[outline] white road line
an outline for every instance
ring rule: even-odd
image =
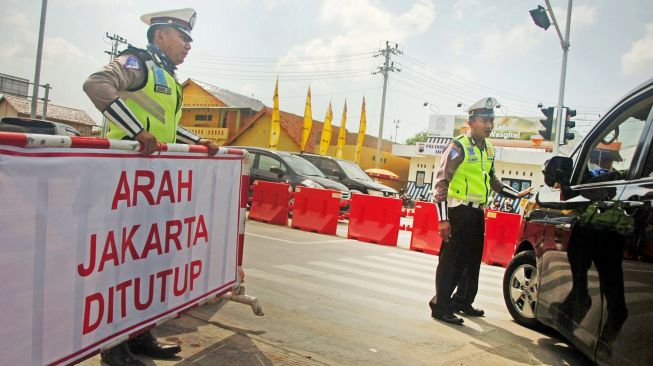
[[[283,239],[278,238],[270,236],[251,233],[246,232],[245,235],[248,236],[252,236],[270,240],[288,243],[293,244],[298,244],[302,245],[309,244],[327,244],[340,243],[353,242],[356,240],[348,239],[329,240],[323,241],[314,240],[312,241],[295,241]]]

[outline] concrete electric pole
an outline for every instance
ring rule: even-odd
[[[373,74],[383,73],[384,79],[381,110],[380,117],[380,121],[376,152],[375,157],[375,167],[379,168],[381,160],[381,150],[383,138],[383,133],[384,115],[386,95],[388,79],[388,72],[400,72],[401,70],[394,67],[394,62],[389,61],[391,56],[404,53],[399,50],[397,43],[394,47],[390,47],[389,41],[386,41],[385,48],[380,50],[374,54],[374,57],[383,56],[385,57],[384,65],[379,67],[378,71],[373,72]]]
[[[116,34],[110,34],[107,32],[104,37],[109,40],[111,45],[111,51],[103,51],[110,55],[110,61],[114,59],[118,54],[118,50],[119,46],[125,44],[129,44],[126,39]],[[103,117],[103,122],[101,134],[101,138],[105,138],[108,131],[108,124],[109,122],[106,117]]]

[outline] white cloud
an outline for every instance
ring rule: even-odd
[[[573,5],[572,12],[571,32],[573,33],[575,29],[588,27],[594,24],[597,18],[597,8],[590,5],[582,4],[580,5]],[[554,7],[553,11],[555,15],[562,33],[564,34],[565,26],[566,28],[567,7]],[[552,31],[556,31],[553,28]]]
[[[653,22],[646,25],[646,33],[644,37],[632,43],[630,50],[622,56],[622,70],[623,74],[628,75],[642,74],[648,76],[652,75],[653,69]]]
[[[506,31],[489,31],[482,35],[483,42],[479,51],[479,58],[488,62],[495,62],[518,55],[525,54],[534,46],[539,36],[539,32],[535,32],[540,29],[529,24],[527,25],[518,25]]]
[[[473,81],[475,80],[475,76],[472,70],[466,67],[456,67],[456,68],[452,70],[451,75],[459,79],[461,79],[469,81]]]
[[[463,56],[468,42],[467,41],[467,37],[460,35],[455,35],[452,40],[451,42],[451,46],[452,54],[455,56]]]
[[[43,54],[44,52],[44,58],[51,60],[58,60],[58,62],[68,62],[74,60],[78,60],[86,57],[89,60],[93,60],[93,58],[88,57],[86,53],[78,47],[61,37],[54,37],[52,38],[46,38],[44,41]]]
[[[315,38],[303,44],[293,47],[288,53],[286,59],[291,59],[295,57],[320,57],[359,52],[381,47],[380,41],[385,40],[401,43],[410,37],[424,33],[431,25],[435,18],[435,9],[433,3],[427,0],[420,0],[413,4],[411,8],[401,14],[394,14],[376,5],[370,0],[328,0],[324,2],[320,16],[320,22],[329,27],[339,28],[338,33],[332,36]]]

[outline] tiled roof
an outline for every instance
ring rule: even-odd
[[[193,79],[187,79],[195,83],[221,101],[229,107],[248,108],[258,112],[266,106],[261,101],[212,85]]]
[[[281,128],[287,132],[295,143],[300,146],[301,142],[303,123],[304,117],[287,112],[280,111],[280,122]],[[320,121],[313,120],[311,131],[306,147],[306,151],[313,151],[316,143],[319,143],[324,123]],[[258,113],[244,126],[233,136],[224,145],[230,145],[235,139],[249,128],[264,114],[271,117],[272,109],[267,106]],[[355,145],[357,141],[358,132],[346,132],[346,145]],[[376,148],[377,138],[366,133],[366,136],[363,145],[372,148]],[[336,146],[340,127],[332,125],[332,132],[331,145]],[[381,148],[385,151],[390,151],[392,143],[385,139]]]
[[[96,124],[86,112],[82,110],[56,105],[48,102],[47,111],[47,119],[62,121],[67,121],[94,126],[96,126]],[[27,97],[18,96],[6,94],[0,94],[0,101],[5,100],[21,114],[29,115],[31,112],[31,99]],[[36,114],[38,118],[42,118],[43,102],[38,100]]]

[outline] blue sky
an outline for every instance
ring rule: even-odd
[[[107,62],[105,32],[116,33],[138,46],[144,46],[146,26],[138,20],[141,14],[159,10],[193,6],[198,12],[192,52],[178,70],[180,81],[192,78],[253,97],[271,106],[275,80],[279,76],[281,110],[303,115],[307,86],[312,88],[314,118],[323,120],[329,101],[333,104],[334,124],[339,125],[344,100],[348,103],[347,130],[357,132],[362,96],[367,99],[367,132],[377,136],[381,106],[382,76],[370,73],[382,63],[382,58],[372,56],[387,40],[398,44],[403,54],[393,57],[396,66],[403,71],[391,74],[386,102],[384,138],[395,137],[394,121],[399,119],[398,140],[402,141],[427,127],[430,113],[459,114],[464,111],[456,106],[459,101],[468,105],[483,97],[494,95],[502,105],[501,115],[538,116],[537,102],[554,105],[558,97],[562,51],[554,28],[544,31],[533,24],[527,11],[545,2],[518,0],[485,2],[478,0],[439,1],[433,0],[401,1],[349,0],[307,1],[293,0],[169,1],[94,0],[56,0],[48,3],[41,82],[52,84],[51,99],[53,103],[83,109],[99,122],[100,117],[82,91],[81,86],[86,77]],[[642,0],[608,1],[574,1],[565,96],[565,104],[578,110],[579,125],[589,124],[628,91],[653,76],[653,2]],[[0,60],[0,72],[33,80],[41,1],[5,0],[0,23],[0,46],[5,55]],[[550,0],[558,21],[564,27],[568,1]],[[435,107],[423,107],[427,101]]]

